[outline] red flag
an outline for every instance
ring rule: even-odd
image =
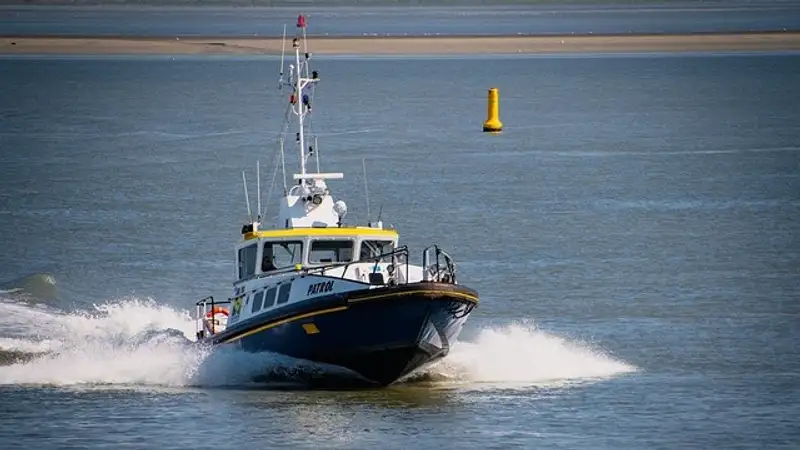
[[[297,21],[297,27],[300,28],[304,28],[306,27],[306,23],[305,16],[303,15],[299,15]]]

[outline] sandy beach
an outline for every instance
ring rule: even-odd
[[[515,36],[469,37],[310,37],[311,52],[318,54],[474,54],[521,53],[525,54],[591,52],[666,52],[739,51],[785,51],[800,50],[800,33],[794,32],[763,33],[664,35]],[[99,37],[22,37],[0,36],[0,54],[234,54],[281,54],[281,38],[157,38]],[[287,41],[287,50],[292,46]]]

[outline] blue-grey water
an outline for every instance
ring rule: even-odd
[[[400,230],[401,240],[416,251],[438,242],[456,258],[461,282],[479,291],[482,300],[449,357],[423,377],[380,391],[284,391],[250,384],[253,371],[293,369],[291,360],[196,350],[187,341],[194,331],[189,315],[194,301],[207,294],[225,298],[230,292],[233,247],[246,214],[240,171],[246,168],[254,195],[255,161],[262,161],[262,189],[266,197],[285,95],[276,92],[279,59],[252,57],[5,57],[0,60],[0,444],[3,449],[130,448],[477,448],[661,449],[666,448],[798,448],[800,407],[800,126],[800,54],[666,54],[421,58],[319,57],[315,64],[323,79],[315,97],[313,126],[325,170],[346,173],[332,188],[349,203],[351,221],[366,219],[361,161],[366,157],[371,209]],[[499,87],[502,135],[481,134],[488,87]],[[275,214],[275,188],[266,215]]]
[[[107,35],[142,36],[280,36],[285,23],[292,34],[298,12],[307,13],[310,33],[329,36],[372,35],[480,35],[593,34],[729,32],[800,31],[800,2],[793,0],[771,0],[755,2],[736,0],[724,2],[681,1],[677,2],[640,2],[609,4],[567,4],[479,6],[376,7],[372,8],[311,6],[292,8],[139,7],[89,6],[49,7],[13,6],[0,7],[0,35]]]

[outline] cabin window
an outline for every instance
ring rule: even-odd
[[[287,303],[289,300],[291,287],[291,283],[288,283],[281,285],[278,294],[277,304],[282,304]]]
[[[349,262],[353,260],[353,241],[349,240],[317,240],[312,242],[309,257],[309,263],[326,263]]]
[[[394,241],[386,241],[366,240],[361,242],[360,253],[360,260],[368,260],[371,258],[376,258],[377,256],[390,253],[393,249],[394,245]],[[388,256],[382,259],[387,261],[391,258]]]
[[[261,309],[264,296],[264,291],[262,291],[255,294],[251,311],[252,315],[256,313]]]
[[[276,242],[265,242],[263,248],[262,264],[261,268],[262,272],[266,272],[270,271],[294,266],[295,264],[302,263],[303,250],[301,241],[278,241]]]
[[[257,249],[257,245],[253,244],[239,249],[238,254],[238,265],[239,279],[245,278],[254,275],[256,266]]]
[[[273,306],[275,302],[277,288],[276,287],[272,287],[267,291],[265,296],[264,299],[263,306],[265,309]]]

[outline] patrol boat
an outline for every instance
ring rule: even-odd
[[[344,223],[348,206],[341,200],[335,200],[326,182],[343,178],[343,173],[320,173],[318,153],[315,157],[317,171],[308,171],[315,145],[308,145],[304,121],[311,114],[314,90],[320,79],[318,72],[309,70],[311,54],[306,50],[305,16],[298,17],[298,26],[303,32],[292,40],[294,60],[287,82],[283,81],[283,66],[279,85],[290,88],[286,120],[277,150],[283,163],[284,191],[275,228],[261,228],[259,187],[259,219],[247,221],[241,229],[241,241],[235,245],[235,276],[232,297],[220,302],[208,297],[196,303],[197,338],[199,343],[234,346],[248,352],[271,352],[346,369],[345,374],[373,386],[387,386],[445,357],[456,340],[466,320],[478,303],[478,292],[458,283],[453,257],[434,244],[421,251],[421,264],[412,264],[408,247],[400,244],[398,231],[378,221],[361,225]],[[295,140],[299,166],[290,187],[286,181],[284,142],[292,122],[296,127]],[[299,48],[302,37],[304,52]]]

